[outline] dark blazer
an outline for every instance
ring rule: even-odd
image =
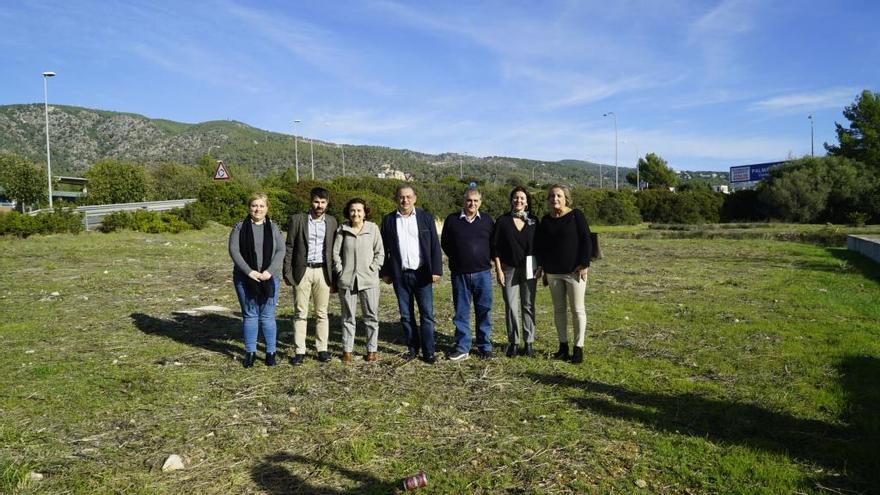
[[[286,244],[286,252],[283,265],[283,278],[290,285],[297,285],[302,279],[306,269],[308,250],[308,223],[309,213],[299,213],[291,216],[289,221]],[[332,286],[333,276],[332,272],[333,256],[333,246],[338,223],[335,217],[325,213],[326,231],[324,241],[324,265],[323,270],[326,283]]]
[[[433,216],[421,209],[416,208],[415,212],[419,233],[419,252],[421,265],[418,271],[418,279],[420,283],[430,283],[433,275],[442,276],[442,254]],[[397,210],[383,217],[380,228],[385,252],[385,260],[380,272],[380,277],[390,276],[395,282],[400,280],[402,271],[402,262],[399,247],[396,222]]]

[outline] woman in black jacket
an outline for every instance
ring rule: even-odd
[[[531,199],[526,188],[516,187],[509,194],[511,210],[498,218],[495,224],[492,239],[492,250],[497,282],[501,286],[505,307],[505,318],[508,340],[506,354],[508,358],[517,355],[520,330],[522,334],[523,347],[520,353],[531,357],[533,353],[532,347],[535,336],[535,295],[536,291],[534,239],[538,221],[531,213]]]

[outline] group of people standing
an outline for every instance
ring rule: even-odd
[[[432,215],[416,207],[417,197],[413,184],[401,184],[395,192],[396,210],[383,216],[379,225],[370,221],[372,211],[364,199],[354,197],[345,204],[341,226],[327,211],[330,195],[324,188],[312,188],[309,212],[295,214],[289,219],[286,242],[278,225],[267,218],[268,199],[258,192],[248,199],[249,216],[235,225],[229,237],[229,252],[234,264],[233,280],[242,310],[246,368],[255,363],[258,328],[262,329],[266,345],[265,364],[276,365],[276,334],[275,312],[281,278],[294,289],[294,352],[289,359],[294,366],[302,364],[306,354],[306,331],[310,305],[314,305],[316,322],[315,345],[319,362],[330,362],[328,305],[330,294],[337,292],[341,306],[343,362],[353,361],[357,305],[367,332],[365,361],[378,361],[380,281],[393,285],[407,348],[404,360],[420,358],[431,365],[436,362],[433,286],[442,276],[442,253],[446,253],[451,274],[455,332],[453,348],[446,355],[451,362],[468,359],[472,350],[477,358],[492,358],[493,269],[504,299],[507,336],[506,356],[534,356],[535,322],[535,299],[538,279],[550,288],[559,343],[555,358],[582,363],[586,325],[585,292],[591,255],[590,230],[583,212],[572,208],[570,189],[556,184],[547,190],[548,213],[539,221],[531,211],[532,201],[526,188],[516,187],[510,193],[510,210],[496,220],[480,213],[482,195],[476,187],[465,190],[461,211],[446,217],[439,237]],[[568,313],[574,326],[574,347],[569,349]],[[471,338],[470,314],[472,305],[475,316],[475,339]]]

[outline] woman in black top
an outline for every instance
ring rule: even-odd
[[[575,341],[571,361],[580,364],[583,360],[583,349],[586,326],[585,293],[591,254],[590,230],[582,211],[571,208],[571,193],[566,186],[554,185],[549,188],[547,196],[549,213],[543,217],[536,233],[536,251],[543,273],[545,284],[549,285],[554,308],[554,318],[559,340],[559,349],[554,358],[566,360],[569,356],[569,350],[567,328],[567,313],[570,308],[573,322]]]
[[[522,329],[524,344],[522,355],[533,356],[532,347],[535,335],[534,307],[536,288],[534,248],[534,237],[537,226],[537,219],[530,214],[531,202],[527,190],[522,187],[515,187],[510,193],[511,211],[499,217],[496,221],[492,237],[492,251],[497,280],[502,289],[503,298],[505,303],[505,318],[508,338],[507,357],[514,357],[517,351],[520,329]]]

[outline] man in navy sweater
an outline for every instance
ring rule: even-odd
[[[470,306],[473,299],[476,328],[476,356],[487,359],[492,357],[491,335],[492,279],[490,272],[491,250],[491,236],[493,229],[493,221],[490,215],[480,215],[481,193],[475,188],[468,188],[464,194],[463,210],[459,213],[453,213],[446,217],[441,234],[441,246],[448,258],[452,284],[455,313],[453,321],[455,326],[455,347],[448,356],[449,360],[456,361],[467,359],[471,348]]]

